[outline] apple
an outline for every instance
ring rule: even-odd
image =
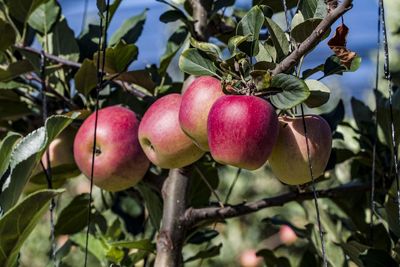
[[[307,145],[304,130],[303,121],[301,117],[293,117],[284,116],[279,118],[280,127],[278,140],[269,159],[269,163],[274,174],[282,182],[291,185],[298,185],[306,183],[312,180],[310,173],[307,152]],[[332,136],[330,126],[322,117],[315,115],[306,115],[305,119],[310,156],[314,179],[323,174],[330,156],[332,143]]]
[[[248,249],[244,251],[243,251],[240,256],[240,266],[245,267],[254,267],[261,266],[262,260],[262,258],[257,256],[256,253],[257,252],[253,249]]]
[[[209,148],[207,134],[207,121],[210,109],[217,99],[224,95],[222,90],[220,81],[217,79],[210,76],[202,76],[194,80],[183,94],[179,114],[179,121],[182,129],[193,141],[198,147],[205,151],[209,151]]]
[[[279,237],[281,242],[286,245],[291,245],[297,240],[297,236],[296,234],[290,226],[286,225],[282,225],[280,228],[279,233]]]
[[[180,94],[170,94],[160,98],[149,107],[142,119],[139,128],[139,141],[145,153],[152,163],[162,168],[170,169],[175,168],[180,168],[188,165],[198,160],[204,154],[181,129],[179,122],[179,111],[182,98]]]
[[[219,163],[232,165],[241,168],[252,170],[258,169],[266,162],[272,150],[278,135],[278,119],[274,109],[266,100],[253,96],[226,95],[221,97],[215,102],[210,111],[208,119],[208,140],[212,157]]]
[[[98,110],[98,118],[96,144],[96,151],[94,163],[94,168],[93,183],[99,187],[108,191],[119,191],[135,185],[143,178],[150,164],[139,144],[138,137],[138,132],[139,122],[134,112],[126,108],[119,106],[112,106]],[[74,154],[75,160],[79,168],[85,176],[90,177],[91,173],[92,159],[92,154],[94,139],[95,113],[93,113],[83,122],[76,135],[74,142]]]
[[[193,75],[189,75],[186,80],[185,79],[182,85],[181,94],[184,94],[191,84],[197,77]]]

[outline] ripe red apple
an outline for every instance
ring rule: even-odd
[[[278,120],[274,108],[266,101],[260,98],[253,96],[247,96],[227,95],[221,97],[215,102],[210,111],[208,121],[208,137],[211,154],[217,162],[251,170],[261,167],[267,160],[272,150],[278,135]]]
[[[188,165],[198,160],[204,154],[181,129],[178,117],[182,97],[178,94],[169,94],[159,99],[151,105],[144,115],[139,127],[139,141],[144,151],[151,162],[160,167],[169,169],[174,168],[180,168]]]
[[[96,152],[94,164],[94,169],[93,182],[99,187],[109,191],[119,191],[135,185],[143,178],[150,164],[139,144],[138,137],[138,132],[139,122],[135,113],[128,109],[120,106],[112,106],[98,110],[98,118],[96,144]],[[74,154],[75,160],[80,170],[88,177],[91,175],[92,153],[94,137],[95,112],[87,118],[79,129],[74,142]]]
[[[257,256],[256,253],[257,252],[253,249],[248,249],[244,251],[243,251],[240,256],[240,266],[245,267],[254,267],[261,266],[262,260],[262,258]]]
[[[279,117],[280,126],[279,135],[277,142],[269,159],[269,163],[273,172],[278,179],[284,183],[291,185],[297,185],[306,183],[312,180],[310,173],[307,154],[307,147],[302,118],[298,117],[292,118],[287,116]],[[330,156],[332,143],[332,136],[330,126],[322,117],[315,115],[307,115],[305,118],[313,175],[316,178],[323,174]]]
[[[290,226],[286,225],[282,225],[280,228],[279,233],[280,240],[283,244],[287,245],[291,245],[297,240],[297,236],[296,234]]]
[[[198,147],[205,151],[209,151],[209,148],[207,134],[207,121],[210,109],[216,100],[224,94],[219,80],[210,76],[202,76],[194,80],[183,94],[179,114],[179,121],[182,129],[193,141]]]

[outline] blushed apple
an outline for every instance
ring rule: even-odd
[[[204,152],[200,150],[182,130],[179,123],[179,111],[182,97],[178,94],[170,94],[162,97],[152,104],[142,118],[139,128],[139,141],[144,151],[151,162],[160,167],[168,169],[175,168],[180,168],[191,164],[201,158]]]
[[[262,260],[262,258],[257,256],[256,253],[257,252],[253,249],[247,249],[242,252],[240,256],[240,266],[245,267],[256,267],[261,266]]]
[[[216,100],[224,94],[222,90],[220,81],[217,79],[210,76],[202,76],[194,80],[183,94],[179,114],[179,121],[183,131],[189,136],[198,147],[205,151],[209,151],[207,132],[207,121],[210,109]]]
[[[274,109],[269,102],[258,97],[251,96],[226,95],[221,97],[215,102],[210,111],[208,119],[208,140],[212,157],[219,163],[232,165],[241,168],[252,170],[258,169],[266,162],[275,144],[278,134],[278,120]]]
[[[274,174],[282,182],[291,185],[298,185],[306,183],[312,180],[310,173],[307,152],[307,146],[302,118],[298,117],[293,118],[287,116],[279,117],[280,126],[279,135],[277,142],[269,159],[269,163]],[[332,143],[332,136],[330,126],[322,117],[315,115],[306,115],[305,119],[310,156],[314,179],[323,174],[330,156]]]
[[[297,236],[296,234],[290,226],[286,225],[282,225],[279,230],[279,234],[280,240],[283,244],[288,245],[292,245],[297,240]]]
[[[96,144],[96,149],[93,180],[94,184],[103,189],[110,191],[119,191],[135,185],[143,178],[150,164],[141,147],[138,140],[138,132],[139,122],[134,112],[126,108],[119,106],[112,106],[98,110],[98,118]],[[79,168],[85,176],[90,177],[91,173],[92,157],[92,152],[94,140],[95,112],[86,119],[77,132],[74,143],[74,154],[75,160]]]

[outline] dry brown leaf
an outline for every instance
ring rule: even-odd
[[[331,49],[336,55],[340,60],[342,64],[346,66],[348,68],[350,68],[352,61],[357,55],[356,53],[346,48],[346,38],[349,31],[349,28],[344,24],[339,25],[336,29],[335,35],[328,41],[328,44]]]

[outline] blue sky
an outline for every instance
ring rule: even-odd
[[[371,90],[375,75],[374,57],[376,52],[377,26],[377,0],[365,0],[363,1],[354,1],[354,7],[346,14],[344,18],[346,25],[350,28],[350,32],[348,36],[348,48],[356,52],[361,56],[363,61],[359,70],[354,73],[345,73],[342,77],[336,76],[322,81],[331,87],[341,87],[335,94],[343,98],[348,101],[351,96],[362,98]],[[154,0],[132,1],[125,0],[122,3],[110,27],[110,32],[114,31],[122,24],[124,20],[136,14],[140,13],[143,9],[148,8],[147,19],[143,33],[137,43],[140,51],[139,60],[135,65],[139,67],[152,63],[158,63],[160,57],[164,52],[166,41],[171,33],[171,29],[166,25],[162,23],[158,20],[160,14],[168,8],[167,6]],[[79,34],[81,27],[84,4],[84,0],[60,0],[63,11],[75,33]],[[326,44],[327,40],[322,44],[309,55],[306,60],[303,68],[306,69],[315,66],[324,62],[325,58],[332,54],[330,50]],[[97,12],[95,4],[96,0],[89,0],[89,8],[88,17],[89,21],[93,21],[97,19]],[[251,1],[238,0],[237,5],[244,7]]]

